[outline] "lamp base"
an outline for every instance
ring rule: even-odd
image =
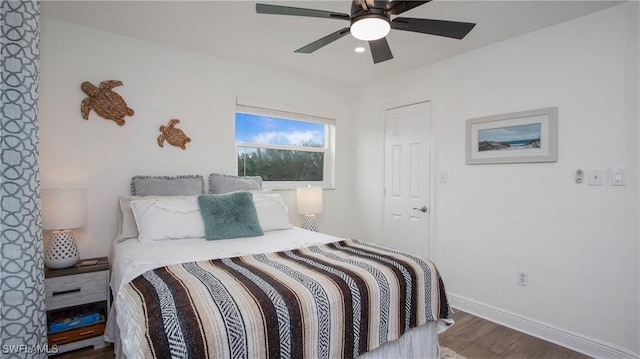
[[[317,223],[316,216],[315,214],[306,214],[304,220],[302,224],[302,228],[310,231],[317,232],[318,232],[318,227]]]
[[[51,269],[59,269],[72,267],[78,262],[79,258],[78,248],[76,244],[71,230],[62,230],[58,231],[53,231],[46,249],[44,253],[44,262],[47,267]]]

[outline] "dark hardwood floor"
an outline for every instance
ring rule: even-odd
[[[102,348],[95,349],[90,348],[80,349],[73,351],[49,357],[55,359],[114,359],[115,355],[113,351],[113,345],[109,345]]]
[[[589,357],[571,350],[508,328],[461,311],[456,309],[454,318],[457,323],[439,336],[440,344],[449,348],[470,359],[524,358],[537,359],[550,359],[561,358],[584,359]],[[111,359],[115,358],[112,345],[98,349],[81,349],[73,352],[61,354],[53,357],[55,359]]]
[[[584,359],[589,357],[566,348],[528,335],[456,309],[454,313],[455,324],[439,336],[440,345],[447,347],[470,359],[479,358],[485,359],[502,358],[532,358],[546,359],[563,358]]]

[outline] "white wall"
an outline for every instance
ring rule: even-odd
[[[223,60],[43,18],[41,24],[40,133],[40,159],[42,188],[65,186],[88,189],[88,226],[75,232],[82,258],[107,255],[116,232],[117,196],[129,194],[130,178],[135,175],[161,175],[200,174],[206,177],[211,172],[233,174],[236,170],[234,123],[236,97],[245,97],[294,107],[316,114],[333,116],[336,120],[337,139],[336,190],[325,190],[325,211],[318,219],[321,231],[347,237],[351,236],[351,215],[348,197],[352,179],[348,174],[351,130],[347,121],[350,114],[349,91],[345,88],[256,67]],[[96,84],[109,79],[121,80],[125,85],[115,89],[135,111],[134,117],[126,117],[126,125],[122,127],[91,112],[88,122],[80,116],[80,104],[85,95],[79,87],[84,80]],[[157,145],[158,128],[173,118],[181,119],[179,126],[192,140],[185,151],[167,144],[162,149]],[[290,208],[292,222],[298,224],[302,221],[295,209],[295,191],[281,193]]]
[[[638,125],[638,2],[632,2],[595,14],[506,41],[392,78],[369,83],[354,91],[358,133],[356,146],[358,182],[355,213],[360,213],[358,237],[382,242],[382,215],[383,159],[383,111],[386,107],[423,100],[432,100],[433,160],[433,178],[431,257],[439,267],[454,303],[498,320],[510,317],[510,324],[526,330],[525,324],[538,328],[551,339],[598,356],[637,356],[640,351],[638,322],[639,284]],[[559,113],[559,154],[557,163],[492,165],[465,165],[465,119],[542,108],[557,105]],[[576,168],[627,169],[627,187],[610,186],[610,178],[601,188],[574,182]],[[518,270],[529,272],[529,284],[526,288],[516,284]],[[439,183],[436,179],[439,171],[448,171],[448,183]],[[380,93],[385,93],[386,104],[379,103]]]

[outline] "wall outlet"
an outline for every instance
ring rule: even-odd
[[[517,283],[522,286],[527,286],[528,284],[528,272],[522,271],[518,271],[518,281]]]

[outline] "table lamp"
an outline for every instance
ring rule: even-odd
[[[86,189],[42,189],[41,194],[42,221],[44,230],[53,230],[50,237],[47,247],[44,253],[44,262],[47,267],[53,269],[67,268],[75,265],[79,259],[79,255],[78,248],[74,239],[71,229],[83,227],[86,222],[86,212],[87,206],[86,193]]]
[[[318,227],[316,218],[316,214],[322,213],[323,209],[323,193],[321,187],[314,187],[309,186],[305,187],[300,187],[296,189],[297,199],[297,212],[306,216],[301,227],[307,230],[318,232]]]

